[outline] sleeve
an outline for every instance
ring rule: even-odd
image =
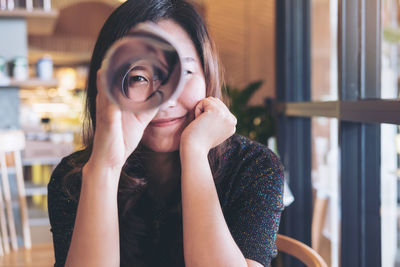
[[[67,172],[71,170],[71,167],[66,163],[67,159],[64,159],[56,168],[53,172],[48,186],[48,210],[50,223],[51,227],[50,231],[52,232],[54,249],[55,259],[54,267],[64,267],[71,240],[75,221],[77,206],[77,202],[72,199],[65,191],[63,187],[63,179]]]
[[[284,207],[283,202],[283,187],[284,181],[283,168],[279,160],[271,151],[266,148],[269,152],[260,154],[256,157],[252,158],[251,162],[240,175],[239,179],[243,181],[242,184],[243,188],[238,198],[232,204],[228,213],[227,223],[233,238],[245,257],[256,261],[265,266],[269,266],[272,259],[277,255],[277,251],[275,243],[280,221],[281,213]]]

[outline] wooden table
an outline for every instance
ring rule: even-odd
[[[44,244],[38,244],[33,246],[32,249],[28,250],[22,248],[17,251],[12,251],[8,254],[6,254],[0,258],[0,266],[3,267],[49,267],[54,266],[54,258],[53,243],[46,243]]]

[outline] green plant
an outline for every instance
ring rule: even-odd
[[[224,88],[230,102],[230,110],[236,117],[238,121],[237,126],[237,133],[264,144],[267,144],[269,137],[274,136],[275,128],[274,118],[265,105],[250,106],[248,103],[253,94],[260,89],[263,82],[261,81],[257,81],[251,83],[242,89],[233,88],[227,84]]]

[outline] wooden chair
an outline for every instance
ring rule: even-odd
[[[307,266],[310,267],[327,267],[327,265],[320,255],[314,250],[310,247],[299,241],[284,235],[278,234],[276,241],[276,245],[279,252],[282,252],[292,256],[299,260]]]
[[[21,152],[25,147],[25,139],[23,131],[14,130],[10,131],[0,131],[0,158],[1,180],[0,203],[0,227],[1,231],[0,256],[10,251],[9,241],[10,241],[12,250],[17,250],[18,248],[15,224],[12,208],[11,192],[8,173],[12,166],[14,166],[16,177],[16,181],[21,219],[24,247],[28,249],[31,248],[31,238],[28,217],[27,205],[21,158]],[[8,236],[7,225],[8,227],[10,237]]]
[[[313,193],[315,190],[315,196],[313,197],[314,201],[312,224],[312,241],[311,239],[312,248],[316,251],[320,253],[321,253],[321,249],[322,245],[321,244],[323,241],[323,230],[324,226],[327,216],[329,201],[329,197],[327,196],[319,196],[315,189],[314,188]]]

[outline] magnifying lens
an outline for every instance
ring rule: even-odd
[[[181,56],[166,32],[152,22],[145,22],[138,25],[125,37],[115,42],[106,53],[103,63],[102,87],[106,90],[109,98],[123,110],[127,110],[136,113],[155,108],[170,100],[176,100],[180,94],[183,88],[183,72]]]

